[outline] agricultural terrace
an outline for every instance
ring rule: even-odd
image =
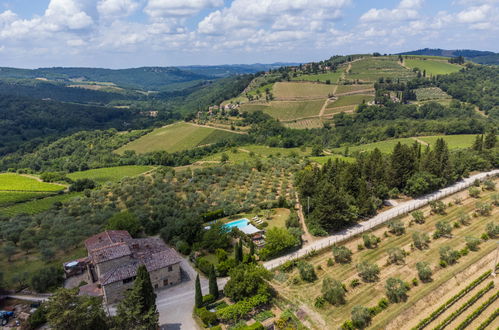
[[[416,97],[418,101],[434,100],[443,99],[451,99],[451,96],[437,87],[431,87],[427,88],[419,88],[413,91],[416,93]]]
[[[380,78],[384,78],[399,79],[403,81],[409,80],[417,76],[415,73],[400,65],[396,57],[371,57],[352,62],[350,70],[346,76],[346,79],[372,82],[376,82]]]
[[[307,119],[306,119],[291,121],[283,123],[284,126],[287,127],[295,129],[304,129],[321,128],[323,127],[325,122],[324,119],[320,118],[309,118]]]
[[[304,260],[316,274],[316,279],[309,275],[311,271],[300,271],[294,268],[276,270],[272,284],[282,298],[305,310],[310,310],[309,315],[315,315],[311,320],[315,329],[323,328],[328,324],[340,325],[351,318],[351,311],[354,306],[374,307],[383,299],[387,300],[386,306],[377,310],[377,315],[372,318],[371,327],[377,329],[409,329],[420,320],[429,315],[428,306],[433,310],[463,288],[471,281],[491,267],[495,253],[496,241],[487,237],[492,234],[489,223],[496,223],[493,232],[497,233],[499,208],[491,203],[491,197],[498,192],[479,189],[479,196],[475,198],[470,197],[468,191],[460,192],[443,200],[443,204],[435,206],[433,210],[429,206],[421,209],[423,216],[416,223],[412,214],[402,217],[391,225],[383,226],[373,230],[367,238],[357,237],[339,245],[350,250],[353,254],[351,258],[341,259],[340,253],[335,257],[329,248]],[[323,297],[323,282],[327,277],[341,282],[346,290],[343,303],[337,300],[334,307],[327,299],[334,302],[330,295]],[[410,290],[404,294],[405,289],[388,299],[385,285],[389,278],[401,279]],[[416,268],[418,262],[425,262],[431,274],[419,272]],[[430,324],[432,328],[451,313],[454,309],[450,309]],[[474,304],[469,312],[470,314],[478,305]],[[440,235],[434,235],[438,226]],[[379,274],[371,270],[379,268]],[[364,261],[363,267],[356,266]],[[405,302],[397,303],[397,298]]]
[[[374,95],[356,94],[351,95],[339,96],[337,100],[328,103],[324,112],[324,114],[331,114],[338,113],[344,111],[351,111],[355,110],[356,106],[364,102],[366,103],[370,102],[374,100]]]
[[[56,192],[65,189],[65,186],[61,185],[43,182],[37,178],[13,173],[0,173],[0,191],[13,191],[36,192]]]
[[[400,138],[396,139],[382,141],[354,146],[334,148],[330,150],[336,153],[344,153],[347,147],[350,155],[355,152],[368,152],[372,151],[377,148],[383,153],[391,153],[394,147],[399,143],[409,145],[414,144],[415,140],[411,138]]]
[[[108,182],[116,182],[120,181],[123,177],[131,177],[139,175],[152,170],[155,167],[149,166],[117,166],[119,167],[114,167],[95,169],[85,171],[75,172],[68,174],[67,176],[74,181],[81,179],[91,179],[98,183],[102,184]]]
[[[311,100],[309,101],[273,101],[268,103],[258,104],[244,104],[239,108],[244,112],[261,111],[281,121],[290,121],[309,117],[318,116],[325,100]]]
[[[32,215],[40,213],[49,210],[53,207],[55,203],[61,203],[69,200],[73,198],[81,195],[81,193],[69,193],[65,194],[61,194],[47,197],[40,196],[36,196],[35,199],[31,198],[31,200],[23,202],[19,201],[17,203],[10,205],[0,205],[0,215],[2,215],[10,217],[21,214],[28,214]]]
[[[315,157],[308,157],[308,159],[312,161],[322,165],[326,163],[330,160],[333,161],[337,159],[348,162],[354,162],[355,160],[355,158],[351,157],[346,157],[341,155],[335,154],[334,155],[330,155]]]
[[[342,75],[343,71],[344,70],[339,70],[335,72],[320,73],[316,74],[307,74],[299,75],[295,77],[292,78],[292,80],[299,81],[308,81],[325,83],[328,81],[333,84],[338,82],[338,81]]]
[[[238,135],[229,131],[208,127],[200,126],[184,122],[180,122],[157,129],[139,138],[116,150],[117,153],[122,154],[126,151],[130,150],[140,154],[156,151],[176,152],[193,148],[200,146],[207,145],[231,139]]]
[[[274,84],[273,91],[274,96],[276,100],[287,100],[310,99],[321,99],[325,100],[327,98],[335,92],[336,86],[332,85],[312,83],[288,82],[279,82]]]
[[[461,135],[454,135],[432,136],[428,136],[418,137],[418,139],[427,143],[431,146],[435,145],[437,139],[440,138],[444,139],[450,149],[460,149],[469,148],[473,145],[476,135],[470,134],[465,134]]]
[[[404,59],[404,65],[412,69],[417,68],[421,71],[425,70],[427,74],[432,76],[435,75],[447,74],[459,71],[463,67],[459,65],[455,64],[449,63],[445,60],[438,60],[416,59]]]
[[[360,94],[365,93],[372,93],[374,92],[374,88],[372,84],[351,84],[347,85],[338,85],[336,91],[335,95],[349,94],[360,93]]]
[[[226,155],[226,162],[237,164],[256,162],[259,158],[261,160],[267,158],[296,155],[301,157],[310,155],[311,151],[311,148],[287,148],[271,147],[259,145],[245,145],[247,146],[235,147],[226,151],[207,156],[200,161],[200,163],[207,162],[220,162]]]

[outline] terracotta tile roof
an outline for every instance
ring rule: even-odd
[[[102,289],[98,283],[91,283],[80,287],[78,295],[85,295],[94,296],[99,297],[97,296],[102,296]]]
[[[93,236],[89,238],[85,241],[85,246],[87,249],[89,251],[111,245],[112,243],[126,242],[132,239],[132,238],[128,232],[123,230],[108,230],[103,232],[102,232]]]
[[[131,255],[132,253],[129,246],[123,242],[118,243],[114,243],[110,245],[100,248],[89,251],[89,254],[95,264]]]

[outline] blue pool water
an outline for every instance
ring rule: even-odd
[[[243,228],[247,226],[249,222],[249,220],[245,218],[230,222],[225,224],[224,227],[228,229],[232,229],[233,227],[237,227],[238,229]]]

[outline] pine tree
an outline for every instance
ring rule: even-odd
[[[391,158],[391,165],[392,185],[400,189],[404,188],[407,181],[412,175],[416,169],[416,158],[414,154],[413,149],[408,146],[403,145],[399,142],[394,148]]]
[[[217,282],[214,265],[212,265],[210,270],[209,277],[209,294],[214,296],[216,300],[217,298],[218,300],[219,292]]]
[[[491,130],[486,134],[483,146],[486,149],[491,149],[495,147],[496,145],[496,134],[495,130]]]
[[[137,276],[131,290],[127,291],[126,296],[118,306],[117,313],[117,320],[121,329],[141,329],[146,330],[158,328],[159,315],[155,301],[156,296],[149,275],[145,266],[141,265],[137,270]]]
[[[195,281],[195,306],[196,308],[200,308],[202,307],[203,299],[201,288],[200,280],[199,278],[199,274],[198,274]]]

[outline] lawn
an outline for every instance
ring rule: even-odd
[[[451,99],[451,96],[446,93],[439,88],[437,87],[431,87],[427,88],[419,88],[415,90],[417,100],[420,101],[430,100],[447,99]]]
[[[336,86],[332,85],[313,83],[287,82],[279,82],[274,84],[273,93],[275,98],[283,100],[306,99],[325,99],[334,93]]]
[[[341,96],[335,101],[328,104],[326,108],[332,108],[346,106],[352,105],[356,105],[360,104],[364,102],[370,102],[374,100],[374,96],[372,95],[360,94],[352,94],[354,95],[349,95]]]
[[[39,181],[35,178],[17,174],[13,173],[0,173],[0,191],[15,191],[48,192],[54,192],[59,191],[65,189],[65,186],[55,184],[47,183]]]
[[[418,139],[423,141],[433,146],[438,138],[443,138],[446,143],[450,149],[458,149],[469,148],[473,145],[476,135],[470,134],[465,134],[461,135],[452,135],[434,136],[418,137]]]
[[[328,80],[332,83],[337,83],[340,78],[342,74],[342,70],[338,70],[337,72],[333,72],[314,74],[308,74],[300,75],[296,77],[293,77],[292,80],[301,81],[307,81],[320,82],[324,83]]]
[[[119,167],[114,167],[95,169],[84,171],[71,173],[66,176],[73,180],[84,179],[88,178],[93,180],[101,184],[108,182],[116,182],[120,181],[123,177],[133,177],[154,169],[154,167],[150,166],[117,166]]]
[[[237,135],[228,131],[219,130],[215,128],[197,126],[183,121],[154,130],[150,133],[143,136],[116,150],[117,153],[122,154],[128,150],[132,150],[139,154],[156,151],[160,151],[175,152],[189,149],[204,145],[210,144],[233,138]]]
[[[455,64],[448,63],[447,61],[434,60],[414,59],[404,59],[404,64],[411,69],[419,67],[420,71],[426,70],[427,75],[436,75],[447,74],[459,71],[463,67],[459,65]]]
[[[371,326],[377,329],[385,329],[390,322],[397,317],[404,318],[408,321],[415,321],[406,313],[411,313],[413,305],[422,299],[427,299],[426,306],[431,300],[436,307],[442,303],[438,298],[434,300],[426,297],[433,294],[435,290],[448,281],[458,281],[457,275],[490,254],[495,248],[496,242],[492,240],[481,242],[478,252],[471,252],[467,255],[460,258],[457,264],[443,268],[438,265],[440,247],[447,246],[460,251],[465,245],[465,237],[479,237],[485,230],[486,224],[497,218],[499,208],[494,208],[490,216],[472,216],[477,200],[469,197],[466,192],[459,195],[463,198],[461,205],[454,205],[447,208],[445,215],[430,215],[429,206],[422,209],[426,217],[426,223],[409,225],[412,216],[406,216],[401,219],[406,229],[406,233],[399,236],[392,234],[383,234],[389,229],[385,226],[374,229],[372,233],[382,240],[376,249],[359,249],[358,245],[363,245],[363,239],[359,237],[340,244],[348,247],[353,253],[352,262],[345,264],[336,263],[331,267],[327,266],[327,260],[332,257],[331,249],[326,249],[318,255],[307,260],[316,270],[318,279],[311,283],[300,280],[297,269],[287,274],[287,281],[281,282],[276,280],[271,283],[283,298],[297,305],[304,305],[318,315],[328,324],[341,324],[350,317],[350,313],[353,306],[358,305],[369,307],[375,306],[379,300],[385,296],[385,282],[387,278],[394,277],[399,278],[408,283],[418,277],[415,264],[420,261],[428,262],[433,271],[433,281],[428,283],[419,282],[416,288],[411,283],[411,289],[408,293],[408,300],[404,303],[391,303],[386,310],[373,318]],[[425,232],[431,234],[435,229],[435,224],[440,220],[448,221],[452,224],[457,218],[461,211],[471,216],[470,224],[452,229],[452,238],[444,238],[432,239],[429,244],[429,249],[421,250],[411,247],[413,232]],[[327,303],[321,308],[314,306],[315,300],[321,293],[322,280],[327,276],[339,280],[347,287],[346,304],[333,307]],[[362,261],[378,264],[381,272],[379,280],[371,283],[361,281],[358,287],[352,288],[350,284],[352,280],[358,279],[356,264]],[[408,252],[403,265],[387,264],[387,252],[394,248],[401,248]],[[481,201],[490,201],[491,192],[482,192]],[[445,200],[446,204],[453,200],[453,196]],[[486,269],[476,271],[477,276]]]
[[[380,58],[370,57],[353,62],[350,70],[346,77],[348,80],[356,80],[374,82],[383,77],[384,78],[400,79],[402,81],[409,80],[417,76],[415,73],[403,67],[398,63],[396,58]]]
[[[0,215],[10,216],[9,217],[24,213],[29,214],[35,214],[43,212],[51,209],[56,202],[63,202],[70,199],[81,195],[81,193],[71,193],[69,194],[62,194],[48,197],[40,199],[33,200],[22,203],[18,203],[13,205],[4,207],[0,207]]]
[[[259,110],[281,121],[289,121],[297,119],[315,116],[319,115],[321,109],[326,99],[322,100],[300,101],[274,101],[264,104],[246,104],[240,107],[242,111],[255,111]]]
[[[372,90],[370,91],[374,92],[373,85],[371,84],[354,84],[352,85],[338,85],[337,89],[335,94],[338,95],[346,93],[351,93],[361,91]]]

